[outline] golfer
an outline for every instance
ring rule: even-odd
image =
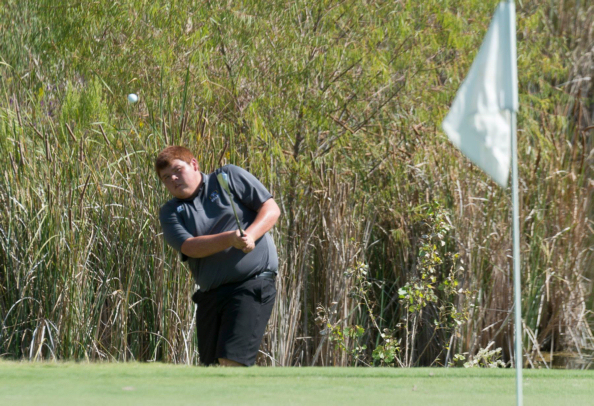
[[[165,240],[169,245],[181,253],[182,260],[187,261],[198,288],[192,298],[197,305],[197,331],[200,362],[205,365],[218,364],[226,366],[253,366],[276,297],[275,280],[278,267],[278,259],[275,245],[268,232],[275,224],[281,212],[269,191],[252,174],[234,165],[227,165],[208,175],[201,172],[196,159],[186,147],[172,146],[161,151],[155,161],[155,169],[161,181],[173,197],[160,209],[160,220]],[[224,172],[227,176],[231,196],[225,192],[216,176]],[[237,215],[236,219],[230,198],[234,202]],[[238,229],[238,221],[243,232]]]

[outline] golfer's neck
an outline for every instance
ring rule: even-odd
[[[194,191],[191,196],[191,198],[195,198],[197,195],[201,187],[203,182],[203,178],[201,172],[198,172],[197,177],[198,175],[198,182],[196,187]]]

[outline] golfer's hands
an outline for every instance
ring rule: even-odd
[[[244,253],[248,253],[250,252],[255,248],[255,244],[254,240],[251,235],[247,234],[244,230],[244,236],[240,237],[245,244],[245,248],[244,246],[243,251]]]
[[[233,242],[233,247],[241,250],[245,253],[251,252],[255,247],[255,243],[252,237],[244,231],[244,235],[242,237],[239,230],[237,230],[234,237]]]

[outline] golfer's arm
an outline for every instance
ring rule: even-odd
[[[185,240],[181,247],[181,252],[185,255],[192,258],[201,258],[209,256],[224,250],[232,246],[235,234],[235,231],[228,231],[218,234],[192,237]]]
[[[280,216],[280,210],[274,199],[271,198],[264,203],[260,208],[256,217],[252,224],[245,230],[253,239],[255,241],[259,239],[274,226],[277,220]]]

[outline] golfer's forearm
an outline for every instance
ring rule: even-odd
[[[181,252],[186,256],[194,258],[201,258],[209,256],[224,250],[232,246],[233,238],[234,240],[235,231],[229,231],[218,234],[201,236],[189,238],[181,245]]]
[[[280,215],[280,210],[274,199],[268,199],[262,206],[252,224],[245,230],[253,239],[255,241],[259,239],[274,226]]]

